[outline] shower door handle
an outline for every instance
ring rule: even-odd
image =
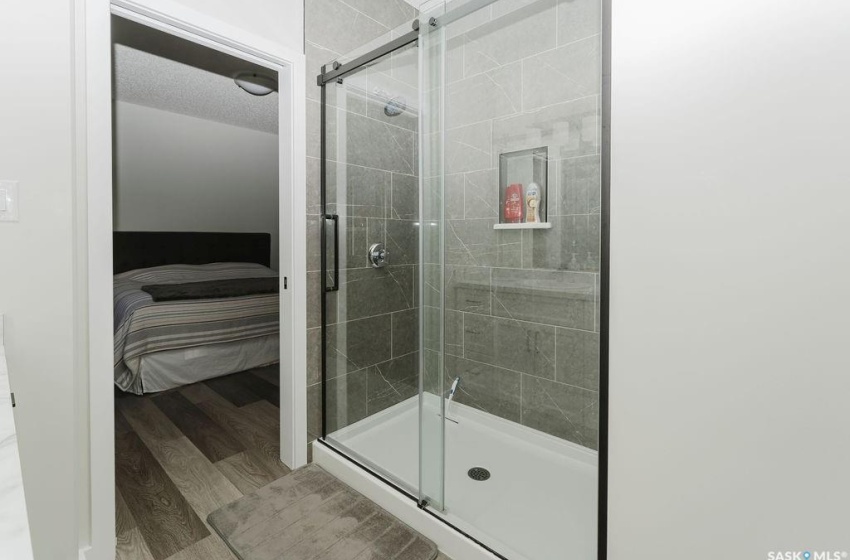
[[[324,217],[325,220],[329,220],[333,222],[333,285],[324,287],[326,292],[339,291],[339,216],[336,214],[326,214]]]

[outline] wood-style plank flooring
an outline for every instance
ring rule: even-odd
[[[116,521],[118,560],[235,560],[234,556],[205,521],[209,513],[287,474],[288,470],[279,460],[279,368],[275,365],[213,379],[161,393],[139,396],[116,393],[115,407],[116,445]]]

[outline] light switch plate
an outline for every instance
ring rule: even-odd
[[[0,180],[0,194],[3,198],[3,201],[0,201],[0,222],[4,221],[9,222],[17,222],[19,218],[19,208],[18,181]]]

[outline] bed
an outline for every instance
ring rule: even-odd
[[[223,375],[279,362],[279,311],[278,274],[270,268],[271,235],[262,233],[134,232],[115,232],[113,241],[114,265],[114,376],[116,386],[123,391],[138,394],[157,392]]]

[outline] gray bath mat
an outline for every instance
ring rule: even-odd
[[[210,514],[207,520],[241,560],[433,560],[437,554],[437,546],[316,465],[308,465]]]

